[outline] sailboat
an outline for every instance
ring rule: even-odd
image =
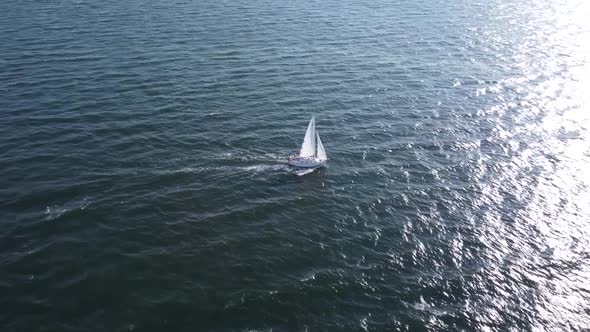
[[[327,156],[319,135],[315,128],[315,118],[313,115],[310,121],[300,150],[298,155],[291,156],[289,159],[288,164],[293,166],[305,168],[314,168],[323,166],[327,160]]]

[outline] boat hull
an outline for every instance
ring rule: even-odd
[[[324,166],[325,162],[326,161],[321,161],[315,158],[293,158],[288,161],[288,164],[292,166],[304,168],[315,168],[319,167]]]

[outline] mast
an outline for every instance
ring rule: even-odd
[[[314,158],[317,158],[318,152],[318,148],[317,143],[318,145],[318,141],[316,138],[314,153]],[[317,130],[316,132],[314,127],[314,138],[318,137],[318,135]]]

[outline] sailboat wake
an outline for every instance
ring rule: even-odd
[[[317,168],[304,168],[306,169],[302,169],[295,171],[295,173],[297,176],[301,176],[309,174],[314,172]]]

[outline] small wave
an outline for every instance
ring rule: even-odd
[[[67,203],[62,206],[56,206],[58,205],[51,206],[47,206],[44,212],[45,216],[46,216],[45,220],[50,221],[55,220],[71,212],[79,210],[84,210],[90,203],[87,197],[79,201],[75,201]]]
[[[305,282],[310,280],[314,280],[316,279],[316,275],[315,273],[311,273],[300,279],[301,282]]]

